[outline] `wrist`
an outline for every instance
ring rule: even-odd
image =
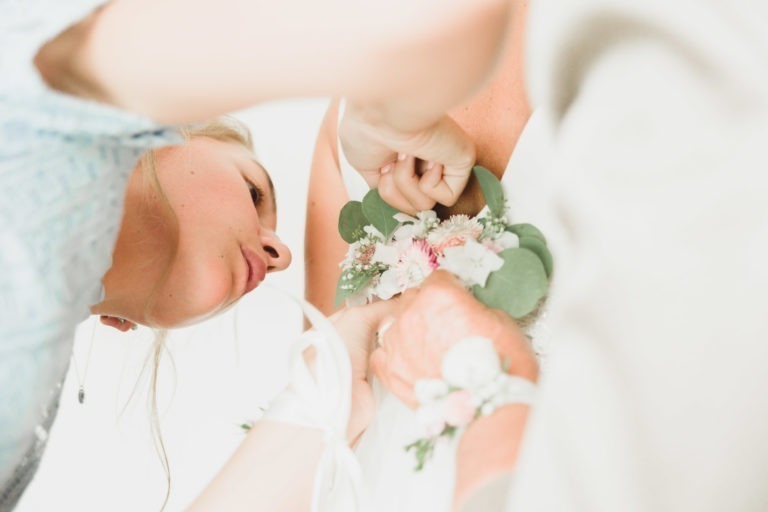
[[[416,469],[420,470],[431,455],[437,443],[442,439],[450,439],[466,428],[469,435],[468,440],[470,449],[483,440],[475,432],[483,433],[497,423],[499,418],[505,419],[510,411],[520,410],[521,405],[532,402],[535,386],[531,381],[506,373],[507,364],[503,363],[495,350],[491,340],[480,337],[469,337],[457,343],[445,354],[441,366],[442,379],[422,379],[415,383],[414,390],[419,406],[417,410],[417,418],[425,435],[406,447],[407,451],[413,449],[417,463]],[[506,453],[499,461],[507,461],[509,457]],[[493,414],[498,419],[488,420]],[[479,449],[489,448],[480,444]],[[519,421],[520,413],[514,415]],[[515,404],[511,409],[508,404]],[[505,410],[495,415],[501,409]]]

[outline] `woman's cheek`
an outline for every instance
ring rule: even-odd
[[[183,262],[177,261],[159,295],[152,309],[157,322],[163,327],[176,327],[193,323],[202,320],[226,306],[237,296],[235,277],[228,267],[219,258],[207,261]]]

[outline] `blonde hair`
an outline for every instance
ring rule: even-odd
[[[166,351],[167,330],[154,328],[155,338],[151,354],[152,368],[150,379],[150,395],[148,404],[152,437],[154,446],[164,470],[167,484],[166,492],[160,511],[164,510],[170,498],[171,486],[171,474],[169,461],[161,431],[157,398],[157,390],[160,360]],[[206,122],[191,124],[178,128],[187,141],[197,137],[207,137],[220,141],[241,145],[253,152],[253,140],[249,129],[240,121],[231,117],[221,117]],[[149,184],[156,193],[172,219],[176,219],[175,213],[163,191],[157,176],[155,154],[154,150],[143,155],[140,160],[140,165]],[[152,319],[151,313],[160,289],[170,275],[170,265],[163,272],[149,295],[144,310],[145,318]],[[178,240],[173,239],[171,261],[175,258]],[[174,230],[172,236],[176,237],[178,233]]]

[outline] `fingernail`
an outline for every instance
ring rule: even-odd
[[[434,162],[430,162],[432,161],[428,162],[427,162],[426,166],[426,170],[429,170],[433,168],[434,166]]]
[[[390,172],[392,170],[393,164],[390,163],[381,168],[380,173],[381,174],[386,174]]]
[[[398,153],[397,159],[398,161],[402,161],[406,159],[406,154],[400,153]]]

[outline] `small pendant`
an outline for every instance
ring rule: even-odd
[[[81,404],[83,404],[85,395],[83,387],[80,387],[78,391],[78,402]]]

